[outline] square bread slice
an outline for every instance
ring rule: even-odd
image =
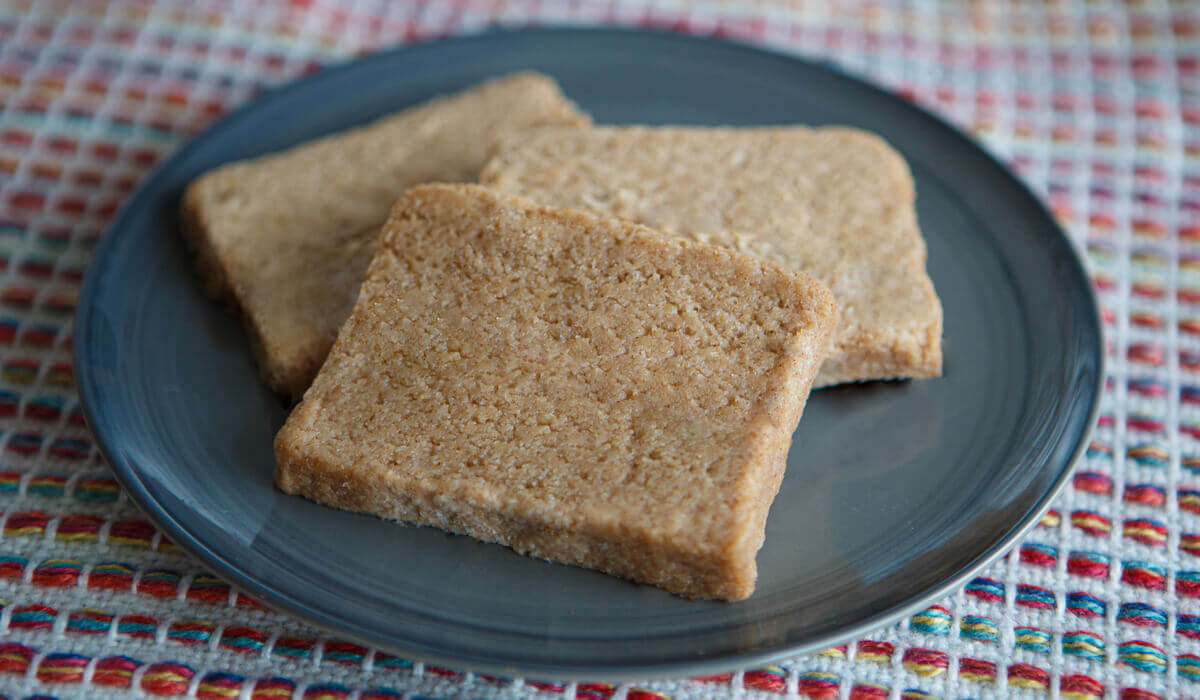
[[[833,348],[814,386],[878,379],[939,376],[942,368],[942,307],[925,268],[926,249],[915,218],[913,181],[903,158],[876,135],[848,128],[615,128],[557,128],[505,138],[480,177],[484,185],[556,206],[581,207],[631,220],[670,233],[724,245],[803,270],[828,284],[837,299],[843,315]]]
[[[227,165],[200,177],[189,186],[183,200],[183,230],[194,250],[206,290],[241,310],[264,380],[275,389],[298,399],[311,381],[351,309],[391,205],[408,187],[429,181],[452,182],[474,181],[500,135],[545,124],[586,124],[589,119],[562,95],[552,79],[535,73],[522,73],[492,80],[453,95],[438,98],[368,124],[261,158]]]
[[[767,511],[779,487],[789,443],[837,320],[836,302],[823,283],[790,269],[714,246],[670,239],[645,227],[580,211],[548,208],[471,185],[425,185],[409,191],[395,206],[353,312],[313,384],[275,439],[277,486],[320,503],[469,535],[540,558],[597,569],[692,597],[740,599],[752,593]]]

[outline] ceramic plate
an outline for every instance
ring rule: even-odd
[[[1096,414],[1102,374],[1101,328],[1086,275],[1064,234],[1033,195],[996,161],[955,130],[905,101],[823,65],[715,40],[623,30],[549,30],[491,34],[403,48],[327,70],[257,99],[176,152],[131,199],[99,246],[82,292],[75,333],[78,382],[90,427],[128,493],[172,540],[254,597],[348,638],[414,658],[509,675],[597,679],[636,678],[721,671],[819,649],[902,617],[959,585],[1035,523],[1067,478]],[[178,198],[188,180],[217,165],[279,149],[510,71],[528,68],[547,72],[599,123],[676,123],[713,125],[846,124],[879,132],[906,156],[915,175],[919,218],[929,249],[929,269],[945,309],[945,377],[934,380],[859,385],[814,392],[792,444],[785,481],[770,514],[756,594],[741,603],[691,602],[597,573],[523,558],[499,546],[322,507],[272,488],[272,440],[288,409],[259,379],[237,317],[203,296],[178,230]]]

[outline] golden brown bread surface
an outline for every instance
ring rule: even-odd
[[[463,533],[538,557],[589,567],[693,597],[740,599],[752,593],[768,509],[779,487],[790,440],[837,321],[836,303],[824,284],[793,270],[721,248],[672,239],[643,227],[586,212],[547,208],[471,185],[425,185],[409,191],[395,206],[353,312],[311,387],[275,439],[276,481],[282,490],[330,505]]]
[[[834,346],[816,381],[816,386],[871,379],[938,376],[941,372],[942,309],[925,268],[926,250],[915,219],[913,181],[903,158],[877,136],[853,129],[787,127],[750,129],[613,127],[579,128],[558,127],[506,137],[480,177],[482,184],[557,206],[580,207],[611,214],[674,234],[725,245],[803,270],[830,285],[843,314]]]
[[[189,186],[183,201],[183,223],[208,293],[235,304],[241,311],[264,378],[275,389],[298,399],[311,381],[351,309],[376,245],[379,228],[397,197],[410,186],[428,181],[474,181],[499,136],[543,124],[585,124],[589,119],[565,98],[551,79],[535,73],[521,73],[489,81],[456,94],[438,98],[363,126],[257,159],[230,164],[202,176]]]

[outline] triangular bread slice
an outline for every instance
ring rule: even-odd
[[[718,247],[676,240],[632,223],[579,211],[548,208],[471,185],[426,185],[411,190],[396,204],[353,311],[317,377],[276,438],[276,482],[282,490],[329,505],[466,534],[545,559],[592,568],[693,597],[740,599],[752,593],[768,509],[780,485],[790,441],[837,320],[836,302],[823,283],[796,271]]]
[[[913,181],[904,159],[878,136],[849,128],[774,127],[770,128],[597,127],[593,129],[560,127],[506,137],[480,177],[484,185],[556,206],[579,207],[614,215],[678,235],[721,244],[797,268],[825,282],[835,294],[843,316],[834,346],[814,386],[877,379],[938,376],[942,367],[942,308],[926,269],[926,248],[916,222]]]
[[[234,304],[241,311],[264,379],[275,389],[298,399],[311,381],[351,309],[391,205],[408,187],[425,182],[473,182],[499,136],[541,125],[586,124],[589,119],[567,100],[551,79],[536,73],[520,73],[486,82],[451,96],[440,97],[363,126],[313,141],[276,154],[227,165],[200,177],[188,187],[183,200],[183,229],[193,248],[207,292]]]

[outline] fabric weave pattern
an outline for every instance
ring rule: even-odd
[[[961,3],[948,0],[803,2],[643,0],[266,1],[257,3],[173,0],[48,2],[0,1],[0,587],[0,697],[117,698],[182,694],[203,698],[668,698],[773,697],[782,694],[828,698],[987,697],[1022,693],[1060,697],[1200,697],[1200,7],[1166,0]],[[1086,257],[1101,302],[1108,346],[1108,382],[1098,426],[1073,482],[1046,517],[1012,552],[954,594],[897,625],[824,653],[712,678],[599,685],[498,679],[403,660],[330,637],[237,594],[166,541],[127,500],[103,464],[84,426],[73,385],[70,320],[91,250],[113,214],[141,179],[176,147],[261,89],[379,48],[505,26],[633,25],[728,38],[829,60],[931,109],[976,135],[1043,197]]]

